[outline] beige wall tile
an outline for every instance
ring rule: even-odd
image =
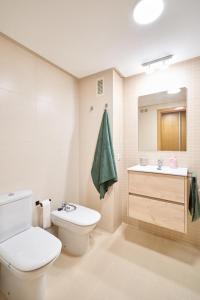
[[[127,212],[126,212],[128,193],[127,175],[126,168],[138,163],[140,156],[146,156],[149,160],[150,163],[156,163],[157,159],[161,157],[166,163],[168,158],[172,155],[172,152],[138,152],[138,122],[137,103],[139,96],[167,90],[170,86],[185,87],[187,88],[187,105],[188,109],[187,114],[187,152],[176,152],[173,154],[177,157],[179,166],[187,167],[197,173],[198,178],[200,183],[200,146],[199,133],[200,125],[199,121],[200,101],[200,91],[199,87],[200,71],[200,58],[195,58],[195,59],[180,63],[170,67],[166,72],[159,72],[148,76],[144,74],[134,76],[124,79],[124,87],[125,91],[124,98],[124,164],[125,166],[122,186],[123,212],[123,219],[127,220]],[[164,229],[139,222],[129,219],[128,222],[144,230],[151,231],[154,233],[166,236],[175,239],[179,239],[200,245],[200,222],[192,224],[189,220],[188,230],[188,234],[184,235],[176,234],[176,232],[164,230]]]
[[[101,122],[106,102],[108,104],[108,108],[111,130],[112,132],[113,105],[112,101],[113,93],[113,70],[109,70],[98,74],[81,79],[79,84],[80,92],[80,145],[79,143],[80,151],[80,201],[82,204],[97,210],[101,212],[102,218],[100,222],[100,226],[110,231],[113,231],[113,191],[110,191],[103,200],[99,200],[99,195],[94,187],[91,176],[91,171],[94,155],[97,140]],[[100,78],[104,78],[104,96],[97,96],[96,91],[96,81]],[[94,109],[90,111],[92,105]]]
[[[123,79],[114,70],[110,70],[87,77],[79,81],[7,39],[1,36],[0,42],[0,167],[2,176],[0,178],[0,192],[5,192],[29,188],[33,190],[35,200],[51,197],[53,199],[52,208],[57,207],[63,199],[75,202],[79,202],[79,180],[80,182],[80,202],[85,205],[98,210],[102,213],[101,227],[112,232],[121,222],[121,205],[124,220],[127,220],[126,208],[128,192],[128,184],[126,168],[137,163],[140,156],[144,155],[148,158],[150,163],[155,163],[158,158],[162,157],[165,161],[173,153],[149,152],[138,152],[138,126],[137,103],[138,96],[163,91],[172,86],[186,87],[188,95],[188,111],[187,152],[175,153],[178,159],[179,165],[190,168],[200,176],[200,143],[198,138],[200,125],[199,113],[200,109],[200,90],[199,86],[200,70],[200,57],[170,67],[168,71],[147,76],[143,74]],[[105,103],[108,103],[108,109],[112,133],[119,179],[119,183],[113,187],[101,202],[92,182],[90,173],[98,134]],[[200,245],[200,227],[199,222],[193,224],[189,222],[188,235],[182,235],[128,219],[128,221],[139,228],[172,238],[179,239]],[[96,94],[96,80],[103,77],[105,81],[105,95],[99,98]],[[38,221],[36,212],[33,220]],[[94,110],[90,112],[90,106],[94,106]]]
[[[113,138],[113,142],[116,159],[118,174],[120,177],[121,167],[121,161],[118,162],[117,158],[118,154],[121,155],[122,144],[120,141],[123,129],[122,124],[122,120],[123,110],[119,110],[122,106],[122,98],[123,82],[119,75],[114,70],[108,70],[80,80],[80,162],[80,202],[85,205],[97,210],[103,215],[99,225],[103,228],[111,232],[117,228],[121,222],[121,202],[119,185],[120,183],[114,185],[106,195],[104,199],[100,200],[97,192],[93,184],[91,176],[91,171],[95,150],[97,140],[101,122],[106,102],[108,105],[108,111],[111,130]],[[104,78],[104,82],[105,88],[103,96],[96,96],[96,81],[100,78]],[[93,111],[89,111],[91,106],[93,106]],[[119,116],[121,124],[118,123]],[[118,131],[120,127],[122,131]]]
[[[39,199],[48,198],[52,198],[52,209],[60,205],[63,200],[79,202],[79,178],[78,174],[79,158],[79,119],[78,96],[78,80],[48,63],[4,37],[0,36],[0,153],[0,167],[2,176],[0,176],[0,192],[5,192],[14,191],[20,189],[32,189],[35,201]],[[37,210],[35,207],[34,223],[37,223]]]

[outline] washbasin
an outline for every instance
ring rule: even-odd
[[[159,170],[157,165],[148,165],[146,166],[136,165],[127,169],[128,171],[143,172],[153,173],[166,174],[178,176],[187,176],[188,170],[187,168],[171,168],[167,166],[162,166],[161,170]]]

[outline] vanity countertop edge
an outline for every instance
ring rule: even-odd
[[[176,176],[180,176],[187,177],[188,175],[188,168],[181,168],[183,167],[174,168],[174,169],[167,166],[163,166],[161,170],[158,170],[156,165],[148,165],[146,166],[137,165],[127,168],[127,171],[140,172],[152,173],[161,174],[172,175]]]

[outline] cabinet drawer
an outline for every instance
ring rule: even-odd
[[[159,174],[148,173],[136,172],[129,172],[129,193],[137,194],[151,197],[177,202],[184,203],[185,185],[185,181],[184,177],[180,176],[176,176]]]
[[[185,220],[184,205],[167,202],[155,199],[146,198],[141,196],[129,195],[129,200],[128,213],[129,217],[131,217],[145,222],[160,226],[181,232],[185,233]]]

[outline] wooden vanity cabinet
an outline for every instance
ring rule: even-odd
[[[141,172],[129,171],[129,188],[128,211],[128,217],[163,227],[183,233],[187,233],[187,211],[188,207],[187,200],[187,176],[180,176],[161,174]]]

